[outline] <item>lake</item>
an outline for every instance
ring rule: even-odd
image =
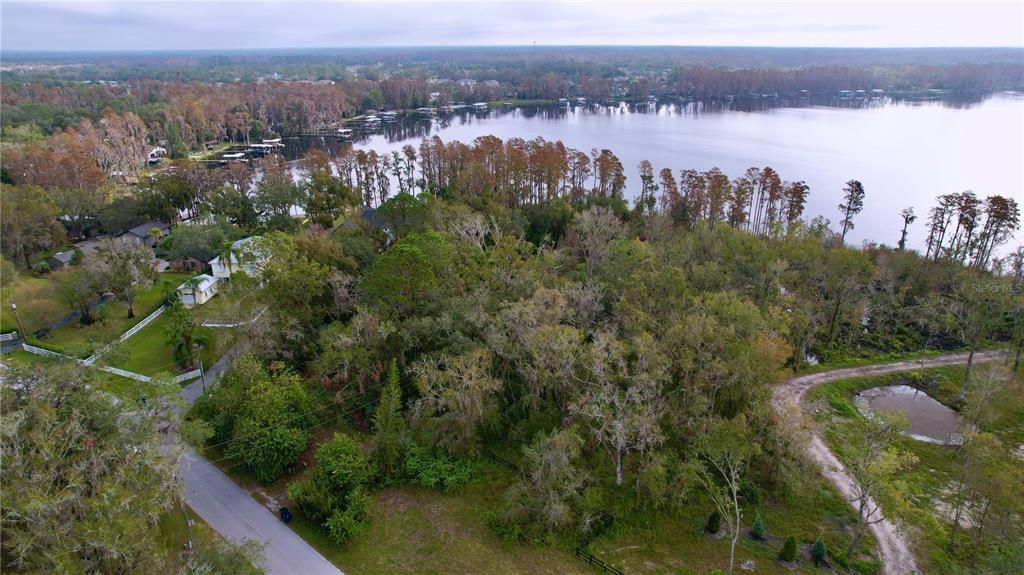
[[[867,239],[894,246],[901,227],[900,209],[913,206],[920,219],[910,227],[910,246],[923,248],[927,213],[937,195],[973,189],[980,197],[996,194],[1013,197],[1024,205],[1024,95],[1003,93],[973,104],[940,102],[897,102],[881,99],[859,108],[824,105],[785,107],[764,106],[750,111],[731,106],[696,103],[608,107],[600,105],[494,109],[485,114],[463,114],[441,119],[409,119],[384,125],[381,132],[361,137],[354,146],[387,152],[436,134],[443,139],[469,142],[482,134],[510,138],[561,140],[568,146],[582,150],[608,148],[620,157],[628,175],[628,194],[637,194],[640,184],[636,166],[643,159],[651,160],[657,172],[662,168],[706,170],[716,165],[733,178],[751,166],[773,166],[785,180],[804,180],[812,187],[805,216],[823,215],[835,223],[840,219],[837,208],[845,181],[858,178],[866,188],[865,206],[847,240],[856,245]],[[331,152],[346,143],[315,138],[289,141],[289,157],[299,157],[308,146],[325,147]]]
[[[863,411],[864,407],[878,411],[897,411],[906,416],[909,426],[905,433],[912,438],[937,444],[957,444],[961,441],[959,434],[961,419],[959,414],[916,388],[906,385],[891,385],[869,389],[857,394],[857,403]]]

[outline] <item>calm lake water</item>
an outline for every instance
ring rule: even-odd
[[[906,385],[893,385],[868,389],[857,395],[857,403],[872,410],[889,411],[898,411],[903,413],[909,421],[909,427],[906,432],[909,436],[919,440],[942,444],[959,443],[960,437],[958,432],[961,418],[958,413],[942,404],[921,391]]]
[[[483,115],[465,114],[434,120],[408,120],[384,125],[381,133],[364,136],[353,145],[387,152],[436,134],[444,140],[471,141],[478,136],[492,134],[502,138],[562,140],[567,146],[583,150],[609,148],[620,157],[628,174],[628,194],[635,194],[640,186],[636,166],[643,159],[651,160],[657,171],[663,168],[703,170],[717,166],[734,178],[750,166],[772,166],[787,180],[805,180],[811,187],[806,216],[822,215],[837,223],[842,184],[851,178],[862,181],[866,190],[865,206],[847,240],[856,245],[867,239],[894,245],[899,238],[901,208],[913,206],[919,216],[910,233],[911,246],[923,247],[926,215],[937,195],[973,189],[979,196],[997,194],[1013,197],[1024,205],[1024,94],[999,94],[977,104],[872,101],[871,105],[855,109],[829,106],[781,107],[747,111],[696,103],[608,107],[603,106],[497,109]],[[300,157],[306,146],[326,147],[331,153],[344,144],[332,140],[306,139],[289,146],[289,157]]]

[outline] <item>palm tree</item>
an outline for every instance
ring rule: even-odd
[[[195,364],[199,351],[210,343],[209,339],[204,333],[197,333],[197,327],[192,314],[180,301],[174,301],[168,311],[168,323],[165,329],[165,337],[168,344],[172,346],[176,361],[183,366],[187,367]],[[194,285],[193,279],[186,281],[186,285],[190,282]]]

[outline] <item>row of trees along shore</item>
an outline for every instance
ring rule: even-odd
[[[382,206],[396,191],[400,196],[422,192],[461,199],[492,198],[510,209],[530,208],[561,200],[573,205],[596,201],[625,205],[626,169],[611,149],[586,152],[567,147],[559,141],[508,139],[482,135],[470,143],[446,142],[435,136],[415,147],[410,144],[389,154],[345,148],[333,159],[315,148],[306,154],[305,166],[309,174],[297,182],[281,157],[271,155],[258,163],[262,177],[257,180],[245,165],[235,163],[224,170],[184,161],[143,181],[132,189],[107,182],[100,165],[86,161],[84,166],[69,157],[52,157],[52,169],[38,170],[20,169],[16,162],[8,173],[16,183],[43,188],[29,192],[8,187],[9,200],[26,209],[13,211],[7,226],[6,253],[26,262],[32,254],[62,245],[60,229],[49,223],[59,215],[72,236],[80,235],[91,221],[115,233],[145,220],[158,219],[173,221],[205,214],[222,215],[243,228],[273,221],[289,226],[292,205],[301,205],[312,219],[329,228],[347,205]],[[660,169],[645,160],[638,165],[640,188],[634,209],[643,215],[660,211],[684,226],[702,221],[719,222],[760,235],[783,232],[802,221],[810,187],[803,181],[785,181],[772,167],[751,168],[733,178],[714,167],[707,171]],[[996,194],[983,200],[970,191],[940,196],[929,214],[926,256],[933,259],[950,258],[986,269],[998,247],[1006,243],[1021,223],[1017,200]],[[841,238],[845,239],[864,203],[865,191],[861,183],[851,179],[843,189],[843,201],[839,206]],[[905,246],[908,226],[917,219],[911,207],[900,214],[905,224],[897,245]]]

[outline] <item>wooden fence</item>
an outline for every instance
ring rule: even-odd
[[[614,575],[624,575],[623,572],[607,563],[599,558],[589,553],[581,547],[576,547],[575,552],[576,556],[590,565],[600,569],[601,573],[606,573]]]

